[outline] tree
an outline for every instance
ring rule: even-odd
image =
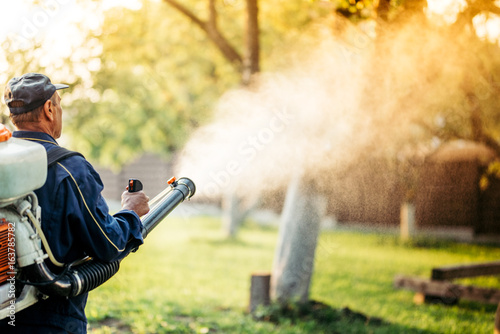
[[[246,53],[243,57],[223,34],[219,27],[218,22],[219,17],[216,6],[216,0],[208,0],[208,19],[204,20],[199,17],[186,7],[186,6],[175,0],[163,0],[167,3],[190,19],[190,21],[203,30],[210,39],[218,48],[228,62],[232,64],[241,75],[243,85],[249,85],[252,75],[259,72],[260,68],[260,51],[259,32],[258,9],[258,4],[257,0],[246,0]]]
[[[197,15],[185,5],[175,0],[163,0],[168,4],[177,10],[190,20],[195,25],[200,28],[217,47],[228,63],[232,64],[236,71],[241,77],[241,82],[243,86],[250,86],[252,79],[260,70],[260,47],[262,35],[259,26],[259,4],[258,0],[245,0],[245,31],[243,41],[239,38],[236,43],[243,44],[245,52],[239,52],[232,42],[224,35],[228,30],[222,30],[219,25],[219,16],[215,0],[209,0],[205,3],[207,6],[208,19],[203,19]],[[240,199],[233,188],[224,192],[222,196],[222,204],[224,212],[223,217],[223,227],[226,233],[230,237],[234,237],[238,228],[252,208],[259,203],[245,203]],[[272,10],[276,12],[276,7],[273,6]],[[283,7],[287,9],[289,5]]]
[[[193,129],[209,119],[212,106],[222,92],[237,83],[238,78],[215,49],[204,38],[202,33],[193,29],[182,16],[169,10],[161,3],[145,2],[140,10],[116,8],[105,13],[104,21],[101,28],[88,37],[86,48],[94,45],[101,50],[95,57],[99,65],[92,72],[92,87],[81,87],[81,95],[68,110],[68,129],[73,133],[72,143],[75,148],[85,153],[88,157],[105,165],[117,168],[142,152],[152,152],[167,156],[181,147]]]
[[[474,21],[480,15],[488,16],[500,14],[500,9],[495,1],[489,0],[476,1],[467,0],[461,11],[456,14],[456,18],[452,24],[439,25],[425,17],[424,10],[427,5],[426,0],[396,2],[387,0],[379,1],[376,7],[372,1],[358,0],[354,2],[339,0],[331,0],[338,12],[355,22],[377,18],[377,34],[374,40],[376,47],[372,56],[372,63],[389,69],[393,64],[383,62],[389,48],[393,48],[390,52],[422,53],[422,58],[427,51],[418,50],[421,40],[411,32],[404,34],[403,29],[409,25],[414,27],[418,25],[422,27],[427,35],[441,36],[441,40],[456,39],[454,54],[466,55],[460,59],[456,57],[449,57],[456,67],[462,69],[468,68],[461,78],[462,82],[456,89],[462,93],[462,100],[459,107],[455,106],[444,106],[446,99],[441,99],[443,109],[453,109],[453,113],[448,112],[444,120],[444,127],[437,127],[423,120],[437,116],[425,110],[420,116],[415,115],[413,119],[430,135],[445,140],[456,138],[472,140],[483,143],[500,153],[500,148],[498,142],[498,134],[495,139],[493,134],[498,132],[492,129],[497,126],[495,112],[489,109],[496,104],[496,96],[494,92],[498,91],[498,64],[497,60],[498,44],[479,39]],[[405,47],[409,50],[402,50],[401,45],[395,42],[394,38],[400,38],[404,35],[408,42]],[[457,77],[452,76],[446,78],[454,83],[459,82]],[[471,49],[475,49],[475,53],[466,52]],[[478,94],[477,90],[483,90],[483,94]],[[429,41],[430,48],[436,47]],[[496,124],[493,128],[487,125]],[[437,41],[436,36],[431,39]],[[470,127],[463,127],[466,123]],[[489,119],[486,123],[483,118]],[[437,54],[437,49],[432,51]],[[374,102],[367,99],[369,103]]]
[[[271,279],[271,297],[280,303],[285,304],[292,302],[305,303],[309,301],[309,291],[314,265],[315,252],[320,229],[320,224],[324,216],[327,204],[315,185],[313,180],[309,180],[303,175],[298,174],[290,181],[281,218],[278,241],[276,248]]]
[[[490,1],[486,1],[477,9],[478,2],[470,2],[468,9],[459,14],[458,22],[464,21],[461,17],[465,16],[469,25],[458,30],[452,26],[439,27],[428,21],[424,14],[425,1],[402,1],[400,8],[393,8],[388,1],[381,1],[376,8],[371,1],[331,1],[337,3],[336,11],[356,23],[377,17],[377,37],[366,37],[362,48],[354,46],[348,55],[361,59],[353,66],[361,66],[362,74],[356,88],[364,92],[356,103],[363,110],[370,110],[368,116],[373,127],[383,131],[367,131],[371,136],[363,145],[372,157],[381,156],[396,162],[395,170],[404,168],[408,184],[407,195],[411,196],[415,179],[406,174],[415,172],[406,168],[412,156],[402,158],[405,147],[416,147],[430,144],[433,138],[444,140],[455,138],[469,139],[485,143],[498,151],[498,131],[500,127],[497,110],[498,100],[496,78],[500,72],[498,43],[493,45],[478,38],[472,21],[473,17],[485,9],[495,13],[499,9]],[[280,238],[274,264],[272,286],[275,297],[281,302],[306,301],[309,281],[311,275],[317,229],[313,224],[319,220],[311,217],[298,219],[305,210],[301,210],[300,200],[296,200],[295,215],[284,210],[282,218],[282,228],[285,220],[291,225],[285,232],[280,230]],[[303,185],[299,187],[294,180],[290,185],[286,203],[292,195],[302,192],[305,201],[309,193],[316,193],[303,187],[309,182],[302,180]],[[307,238],[299,239],[305,232],[300,229],[308,225]],[[446,45],[446,58],[440,58],[444,45]],[[283,274],[283,268],[293,268],[291,273]],[[307,210],[322,212],[312,205]],[[283,242],[285,235],[289,242]],[[420,31],[418,37],[414,30]],[[450,46],[449,40],[455,40]],[[296,249],[302,250],[293,254]],[[475,53],[470,52],[471,47]]]
[[[258,27],[256,2],[248,4],[251,14],[247,15],[240,7],[229,3],[192,1],[173,2],[177,7],[160,3],[144,1],[141,9],[135,10],[117,7],[103,14],[103,23],[74,54],[80,54],[82,50],[94,49],[98,51],[87,56],[94,66],[89,66],[90,81],[75,87],[74,101],[67,111],[67,131],[71,134],[72,147],[81,151],[89,158],[102,164],[117,168],[141,152],[148,151],[168,155],[181,146],[193,130],[209,121],[215,104],[223,92],[242,83],[260,68],[259,53],[261,39],[265,50],[271,50],[276,44],[276,35],[284,43],[283,35],[310,21],[308,11],[294,10],[303,3],[288,3],[281,7],[287,11],[287,17],[282,17],[274,3],[264,5],[266,18],[273,20],[264,29],[266,33],[259,39],[257,35]],[[248,40],[247,56],[232,45],[241,45]],[[243,33],[239,26],[242,19],[248,21],[248,33]],[[199,19],[206,8],[206,20]],[[127,122],[116,122],[115,119],[127,119]],[[192,17],[196,25],[185,17]],[[247,40],[243,35],[251,36]]]
[[[204,20],[196,15],[184,5],[175,0],[163,0],[167,3],[187,17],[193,23],[203,30],[210,39],[217,47],[226,60],[233,65],[241,77],[241,83],[245,86],[249,85],[252,79],[252,76],[260,71],[260,36],[258,14],[258,0],[246,0],[246,31],[245,56],[242,56],[231,44],[221,31],[218,24],[219,17],[217,12],[215,0],[208,0],[208,19]],[[247,209],[243,208],[241,200],[237,197],[234,191],[228,191],[223,196],[224,221],[223,226],[228,236],[232,237],[236,234],[237,228],[245,218]]]
[[[475,1],[467,0],[467,5],[463,11],[459,14],[455,22],[450,28],[450,33],[453,34],[459,33],[466,34],[465,38],[480,51],[477,55],[476,62],[478,71],[472,71],[464,76],[464,81],[462,86],[465,96],[465,106],[469,111],[470,134],[468,138],[474,141],[485,144],[494,150],[500,155],[500,144],[497,137],[496,139],[485,123],[484,118],[489,118],[491,114],[487,109],[499,102],[494,93],[499,91],[500,83],[499,71],[500,63],[496,59],[500,53],[498,49],[498,43],[496,46],[480,41],[475,29],[474,18],[485,13],[489,14],[500,15],[500,7],[493,1],[489,0]],[[487,89],[486,95],[477,92],[478,89]],[[464,33],[468,31],[473,33]]]

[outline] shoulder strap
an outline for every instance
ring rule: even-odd
[[[77,152],[71,151],[62,147],[58,146],[54,148],[53,148],[47,152],[48,167],[52,166],[58,162],[68,157],[76,155],[79,155],[83,157],[83,155]]]

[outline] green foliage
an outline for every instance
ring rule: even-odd
[[[245,224],[237,239],[227,240],[220,228],[220,219],[203,217],[189,219],[169,217],[153,231],[140,249],[122,262],[120,272],[109,281],[91,293],[86,311],[94,333],[287,333],[291,334],[306,333],[411,333],[492,333],[496,305],[486,305],[462,301],[451,307],[433,304],[417,306],[412,303],[412,292],[394,289],[392,283],[395,275],[399,274],[429,277],[432,268],[436,266],[496,260],[500,255],[500,250],[496,247],[463,244],[454,242],[421,241],[414,245],[399,242],[396,236],[344,231],[323,232],[319,238],[310,298],[317,301],[304,305],[293,304],[282,307],[275,304],[260,309],[257,320],[247,313],[251,273],[271,269],[277,237],[277,229]],[[470,280],[464,283],[498,288],[500,282],[497,276]]]
[[[283,54],[290,52],[293,47],[301,48],[300,41],[305,39],[317,41],[315,36],[309,36],[309,28],[319,22],[326,17],[332,16],[329,8],[325,8],[311,1],[293,1],[273,0],[263,1],[259,1],[260,11],[259,15],[260,21],[260,37],[263,71],[275,71],[282,62],[286,64],[290,65],[289,60]]]
[[[358,20],[361,19],[365,19],[374,17],[374,1],[370,0],[333,0],[331,1],[336,7],[336,11],[341,14],[352,19]]]
[[[499,160],[495,160],[489,164],[486,170],[481,176],[479,183],[480,188],[483,192],[484,191],[488,188],[490,184],[492,179],[500,180],[500,162]]]
[[[23,50],[13,50],[5,43],[2,50],[7,50],[8,74],[4,72],[3,79],[28,71],[47,71],[54,74],[53,79],[73,84],[63,97],[65,132],[71,141],[71,148],[82,152],[91,160],[118,167],[135,156],[147,151],[168,155],[182,146],[193,130],[211,120],[216,103],[223,93],[240,83],[240,73],[224,59],[220,52],[208,39],[205,33],[175,9],[164,2],[143,0],[141,9],[135,10],[116,7],[105,13],[101,28],[88,36],[87,41],[66,60],[45,68],[39,63],[45,54],[36,46]],[[476,139],[481,132],[496,140],[500,137],[500,118],[497,107],[500,102],[500,53],[498,45],[481,40],[471,33],[470,28],[419,26],[411,22],[405,31],[399,26],[383,25],[377,21],[377,37],[368,34],[356,35],[351,40],[355,50],[346,54],[347,61],[373,51],[362,81],[350,83],[345,77],[347,90],[363,90],[359,101],[362,108],[368,110],[374,124],[384,124],[388,119],[401,124],[396,131],[386,133],[396,145],[406,146],[410,131],[413,145],[428,143],[434,137],[444,141],[457,138]],[[260,15],[262,69],[268,73],[282,69],[290,70],[291,60],[297,54],[309,53],[329,37],[323,32],[337,29],[339,22],[326,19],[334,10],[341,11],[355,22],[375,17],[380,2],[369,0],[330,0],[327,7],[325,1],[271,0],[259,1]],[[244,54],[244,33],[245,3],[239,0],[216,1],[219,29],[240,54]],[[208,0],[188,0],[181,3],[202,19],[208,19]],[[391,12],[403,12],[413,1],[393,0],[389,2]],[[331,49],[332,54],[346,51],[340,45]],[[476,123],[472,118],[471,110],[479,110]],[[402,147],[388,149],[395,155]]]
[[[44,72],[44,67],[40,64],[39,57],[42,51],[40,45],[36,43],[27,48],[19,48],[19,47],[12,38],[9,37],[1,41],[1,47],[3,51],[0,55],[0,63],[4,63],[6,65],[4,70],[0,72],[1,92],[1,96],[3,96],[3,92],[4,87],[11,78],[30,72]],[[9,116],[9,111],[2,98],[0,105],[0,123],[8,125],[13,131],[13,127],[10,123]]]
[[[96,40],[102,47],[99,69],[92,73],[93,87],[87,90],[85,96],[74,101],[69,112],[68,129],[72,134],[72,146],[87,154],[89,158],[97,160],[103,164],[119,166],[137,154],[145,151],[168,154],[179,148],[184,142],[191,131],[210,116],[210,110],[222,91],[235,84],[237,79],[229,65],[225,64],[212,45],[204,38],[203,33],[195,28],[178,13],[162,3],[146,2],[140,10],[116,8],[107,12],[101,29],[96,36],[89,37],[89,41]]]
[[[220,52],[208,39],[204,32],[171,6],[162,2],[144,1],[141,10],[114,8],[106,13],[102,28],[93,36],[89,36],[89,43],[98,42],[102,49],[99,59],[99,69],[92,72],[92,89],[85,88],[84,96],[73,101],[68,111],[67,130],[71,133],[72,147],[83,152],[89,158],[102,164],[118,167],[135,155],[145,151],[168,154],[180,148],[193,130],[210,119],[218,99],[226,90],[239,84],[241,74],[224,59]],[[314,5],[301,1],[284,2],[277,0],[271,3],[261,3],[262,53],[265,57],[273,48],[277,40],[285,43],[290,33],[312,22]],[[233,2],[217,2],[218,27],[233,46],[242,54],[244,42],[244,27],[245,8],[239,1]],[[202,20],[208,19],[207,2],[190,0],[182,3]]]

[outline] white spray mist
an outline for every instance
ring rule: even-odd
[[[439,34],[436,28],[411,22],[406,26],[385,34],[385,39],[378,39],[352,26],[345,28],[340,39],[327,27],[322,30],[316,47],[310,50],[288,69],[279,73],[262,73],[253,87],[237,89],[227,92],[218,103],[213,122],[200,128],[190,139],[181,155],[178,174],[189,175],[197,184],[201,197],[219,197],[223,191],[235,190],[241,196],[258,194],[269,187],[284,187],[298,170],[313,179],[327,172],[329,180],[335,179],[335,173],[344,172],[363,157],[377,154],[394,156],[408,144],[429,139],[429,135],[419,126],[419,122],[429,122],[449,106],[459,103],[464,74],[476,66],[474,58],[467,54],[467,48],[457,40],[450,43],[449,36]]]

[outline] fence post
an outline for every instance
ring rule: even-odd
[[[400,231],[400,235],[403,240],[408,240],[415,235],[415,207],[414,203],[406,202],[401,204]]]

